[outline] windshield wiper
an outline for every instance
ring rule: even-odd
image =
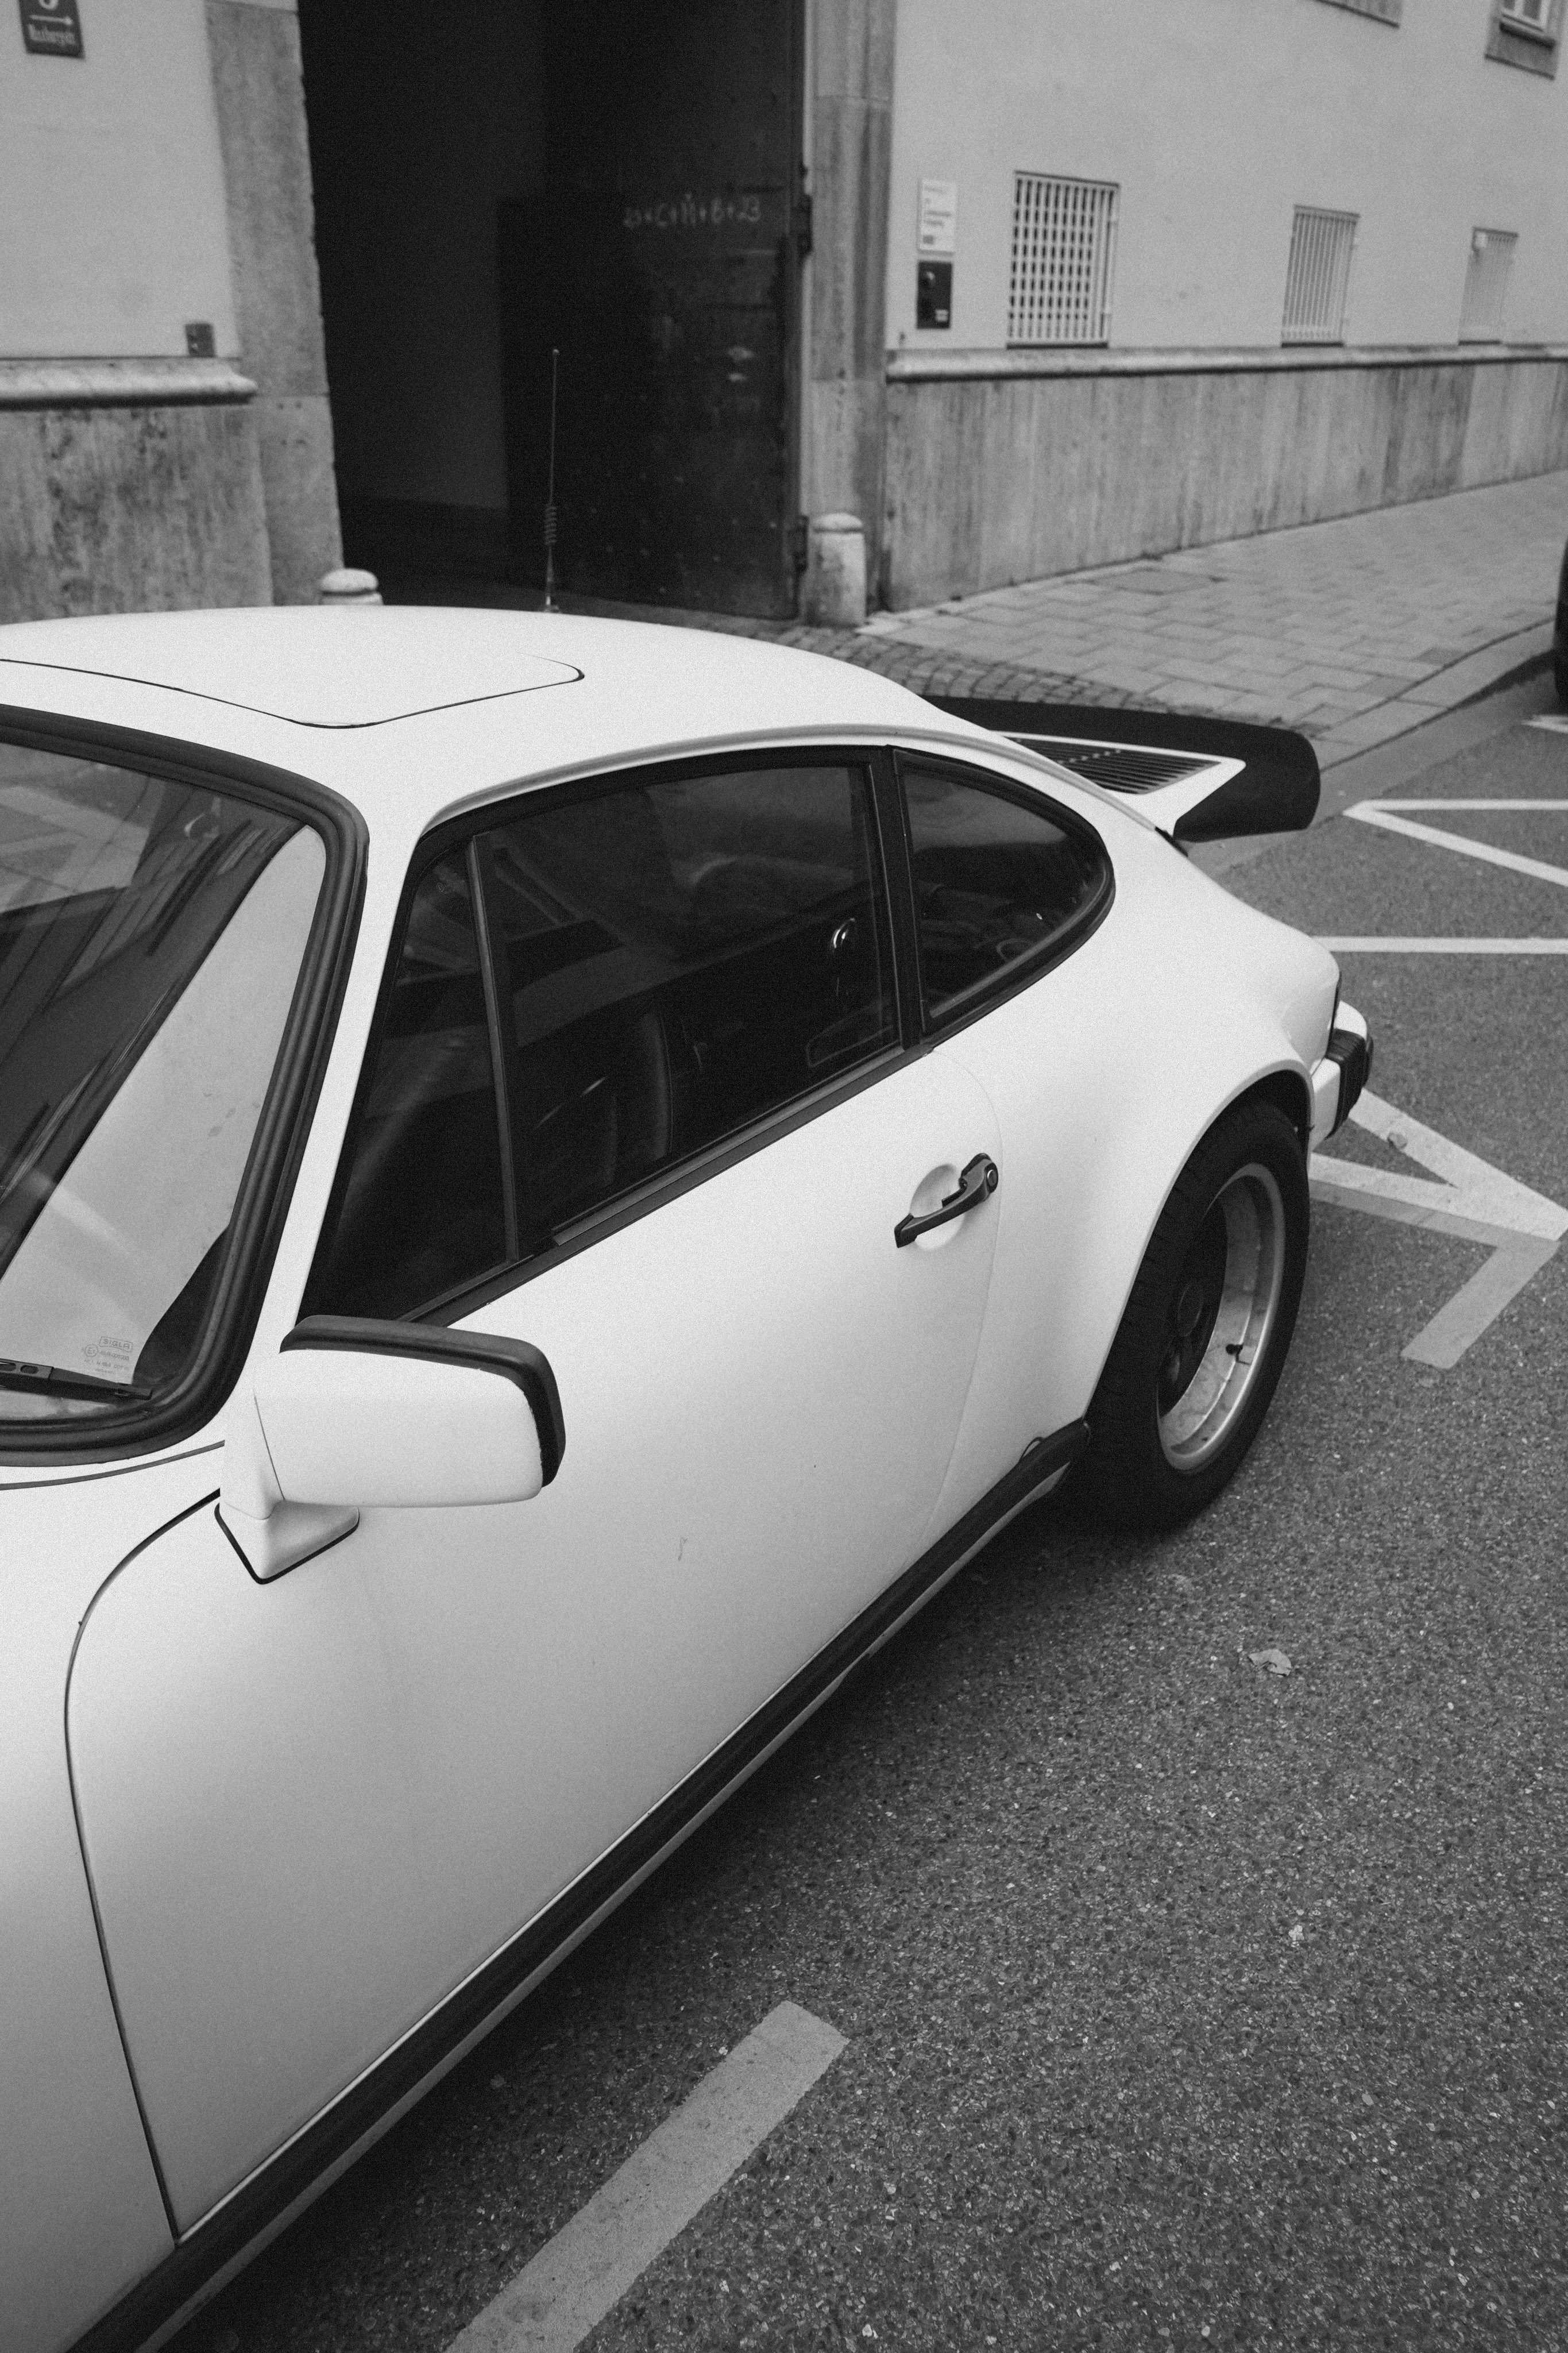
[[[0,1389],[90,1400],[142,1400],[151,1395],[151,1388],[143,1384],[119,1382],[41,1363],[0,1358]]]

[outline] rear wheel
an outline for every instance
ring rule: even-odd
[[[1213,1498],[1233,1475],[1256,1435],[1283,1366],[1299,1304],[1308,1250],[1309,1199],[1303,1145],[1287,1116],[1272,1103],[1256,1099],[1235,1107],[1198,1145],[1157,1221],[1089,1410],[1091,1441],[1079,1476],[1101,1514],[1125,1525],[1158,1528],[1176,1525]]]

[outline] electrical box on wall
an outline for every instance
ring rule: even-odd
[[[951,327],[952,268],[952,260],[930,261],[922,260],[917,266],[917,327],[922,329],[946,329]]]

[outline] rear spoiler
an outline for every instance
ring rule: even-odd
[[[931,695],[927,699],[938,709],[1011,739],[1118,795],[1126,795],[1161,829],[1181,844],[1302,829],[1312,824],[1321,789],[1317,755],[1309,739],[1293,730],[1174,713]]]

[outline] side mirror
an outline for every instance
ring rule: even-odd
[[[553,1374],[544,1356],[524,1343],[419,1324],[316,1315],[287,1335],[279,1356],[258,1367],[248,1396],[237,1401],[227,1437],[219,1519],[256,1577],[268,1579],[350,1533],[363,1507],[468,1505],[530,1499],[554,1478],[564,1449],[563,1418]]]

